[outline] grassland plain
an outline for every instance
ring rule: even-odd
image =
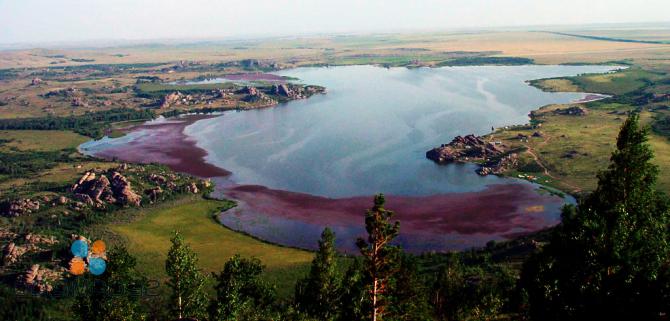
[[[280,61],[290,61],[299,64],[337,63],[339,59],[347,63],[370,63],[369,58],[377,59],[381,56],[388,56],[387,60],[395,60],[399,57],[410,59],[442,59],[450,53],[477,52],[497,53],[501,56],[515,56],[533,58],[539,63],[600,62],[624,59],[634,59],[642,61],[668,58],[667,45],[602,41],[541,32],[508,30],[495,31],[442,32],[407,34],[346,35],[326,37],[307,37],[292,39],[268,39],[218,43],[214,42],[183,44],[140,45],[80,50],[41,49],[4,51],[0,56],[0,68],[43,67],[94,64],[120,64],[168,62],[183,60],[195,60],[203,62],[216,62],[246,59],[266,59],[270,57]],[[659,31],[652,33],[648,30],[635,30],[619,36],[616,31],[609,32],[608,36],[635,39],[666,39],[670,33]],[[591,31],[574,31],[575,34],[591,35]],[[70,59],[75,57],[89,59],[84,62]],[[655,60],[654,64],[668,64],[662,60]]]
[[[9,142],[3,144],[0,148],[4,150],[15,148],[19,150],[50,151],[60,150],[70,148],[75,148],[81,144],[89,140],[90,138],[68,131],[49,131],[27,130],[4,130],[0,132],[0,138]]]
[[[0,150],[3,160],[12,161],[12,155],[21,154],[29,154],[37,152],[50,152],[67,151],[72,154],[68,162],[56,162],[47,165],[45,169],[27,177],[12,177],[5,174],[0,174],[0,195],[41,195],[45,192],[34,190],[36,185],[45,184],[63,184],[70,183],[78,178],[88,168],[105,168],[117,165],[110,162],[100,162],[82,156],[75,151],[76,147],[90,138],[69,131],[57,130],[40,131],[36,130],[2,130],[0,134]],[[39,163],[44,160],[34,159]]]
[[[121,241],[127,244],[129,250],[138,260],[139,269],[149,277],[162,280],[166,278],[164,264],[174,231],[179,231],[198,255],[200,268],[207,272],[220,272],[227,260],[235,254],[239,254],[245,257],[258,257],[266,267],[266,278],[276,284],[280,295],[286,297],[293,293],[295,282],[306,275],[313,256],[311,252],[269,244],[226,228],[217,222],[214,216],[222,209],[231,206],[231,202],[218,200],[204,199],[198,196],[191,196],[168,202],[149,209],[130,209],[115,215],[123,220],[104,225],[103,229],[94,228],[92,233],[102,233],[106,229],[119,236]]]
[[[651,71],[635,67],[613,73],[531,81],[531,84],[548,91],[580,91],[613,94],[614,98],[579,105],[586,109],[586,114],[581,116],[565,115],[555,111],[576,105],[556,105],[546,106],[533,113],[532,122],[540,125],[536,127],[528,126],[513,127],[508,130],[499,130],[492,134],[493,139],[503,140],[510,145],[525,149],[522,163],[540,166],[520,166],[520,170],[508,173],[514,176],[529,174],[538,177],[538,182],[574,193],[594,190],[596,184],[595,175],[607,165],[611,153],[614,149],[618,130],[630,111],[641,111],[641,120],[644,125],[650,126],[664,114],[667,103],[639,99],[651,93],[658,93],[660,86],[668,80],[668,73],[660,71]],[[655,163],[660,167],[659,186],[664,192],[670,192],[670,138],[653,130],[650,135],[650,142],[656,154]],[[532,137],[535,132],[541,133],[541,137]],[[520,138],[519,134],[526,135],[528,139]]]
[[[658,72],[654,72],[637,67],[633,67],[618,72],[603,74],[584,75],[571,77],[547,79],[532,81],[530,82],[543,90],[552,91],[581,91],[617,95],[622,95],[648,86],[666,77],[665,73]]]

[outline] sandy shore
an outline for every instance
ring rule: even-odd
[[[572,103],[586,103],[601,100],[606,99],[611,97],[610,95],[598,94],[588,94],[583,98],[575,101]]]
[[[158,124],[148,124],[132,127],[127,131],[142,131],[146,134],[140,139],[135,140],[124,146],[107,149],[94,155],[108,159],[114,158],[129,162],[142,163],[149,163],[154,162],[164,164],[176,171],[183,172],[200,177],[206,178],[228,176],[230,172],[205,162],[206,151],[198,147],[194,141],[184,134],[184,128],[198,120],[215,117],[214,115],[194,115],[184,117],[179,121],[168,121]]]

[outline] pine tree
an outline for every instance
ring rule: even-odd
[[[343,277],[339,289],[339,299],[338,303],[339,309],[337,320],[347,321],[354,320],[363,320],[367,319],[366,311],[371,310],[370,300],[368,299],[369,295],[366,291],[366,284],[369,283],[364,274],[364,268],[360,258],[356,257],[348,268]]]
[[[197,268],[197,264],[198,260],[196,255],[184,241],[182,236],[176,231],[174,236],[171,240],[172,245],[168,253],[165,265],[167,274],[169,278],[168,285],[172,291],[172,295],[170,301],[170,309],[179,319],[186,318],[204,320],[206,316],[207,297],[205,292],[206,280],[202,274]]]
[[[639,126],[638,114],[629,117],[623,125],[617,140],[617,149],[612,155],[609,168],[598,175],[598,188],[582,201],[577,208],[571,206],[564,208],[561,224],[556,228],[550,242],[541,253],[533,257],[525,264],[522,281],[529,298],[531,317],[547,320],[552,319],[649,319],[658,317],[659,313],[668,313],[669,303],[663,301],[661,278],[670,266],[670,215],[665,198],[657,192],[655,186],[658,170],[651,162],[653,153],[647,142],[647,130]]]
[[[136,259],[128,253],[124,246],[117,246],[109,251],[107,255],[107,267],[104,273],[99,277],[90,277],[94,288],[85,288],[85,292],[76,299],[74,310],[80,320],[125,321],[146,320],[146,315],[140,306],[138,297],[147,281],[135,271]]]
[[[374,205],[366,214],[365,223],[368,236],[367,242],[361,238],[357,239],[357,244],[363,257],[366,274],[370,281],[369,295],[371,302],[371,309],[370,314],[372,321],[381,320],[385,312],[388,303],[384,296],[388,289],[388,284],[389,280],[397,270],[400,250],[397,246],[390,245],[390,243],[399,233],[399,221],[392,224],[389,221],[395,214],[391,211],[384,209],[385,199],[383,194],[377,194],[374,199]]]
[[[418,264],[414,256],[408,255],[402,255],[397,273],[393,276],[388,293],[389,307],[388,316],[397,321],[431,320],[430,308],[427,295],[428,292],[423,283],[419,275]]]
[[[225,265],[221,273],[216,275],[217,283],[215,287],[216,291],[216,299],[210,304],[210,320],[225,320],[236,321],[241,320],[274,319],[270,316],[272,313],[271,309],[276,300],[276,292],[274,288],[261,279],[264,267],[257,258],[247,259],[235,254]]]
[[[337,255],[335,247],[335,235],[329,228],[325,228],[321,235],[319,242],[319,249],[312,263],[308,278],[299,281],[296,287],[296,294],[295,300],[298,307],[312,316],[322,320],[330,320],[334,318],[337,311],[337,299],[339,282],[339,278],[337,274]]]
[[[454,254],[449,254],[447,264],[440,269],[432,289],[432,296],[431,300],[434,307],[436,316],[441,320],[455,320],[462,319],[463,312],[467,307],[468,302],[463,297],[468,293],[466,285],[463,266],[459,257]]]

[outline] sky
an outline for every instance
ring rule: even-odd
[[[0,44],[70,42],[101,40],[209,39],[215,39],[336,33],[353,33],[451,30],[465,28],[542,25],[646,22],[670,22],[670,0],[414,0],[156,0],[0,0]]]

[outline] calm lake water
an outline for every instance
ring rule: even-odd
[[[345,197],[374,194],[380,192],[396,195],[421,196],[445,193],[478,191],[492,184],[507,183],[511,180],[493,176],[481,177],[474,173],[474,165],[439,166],[425,158],[425,152],[432,147],[448,142],[456,135],[488,133],[493,127],[527,123],[529,111],[551,103],[566,103],[584,98],[583,93],[547,93],[525,84],[527,80],[542,78],[612,71],[612,66],[520,66],[462,67],[429,69],[383,68],[371,66],[351,66],[324,68],[302,68],[283,71],[280,75],[296,77],[306,84],[318,84],[328,88],[328,94],[289,103],[275,108],[238,112],[227,112],[224,116],[200,121],[186,128],[186,134],[196,139],[198,146],[208,151],[207,161],[232,172],[232,180],[239,184],[256,184],[278,189],[330,197]]]
[[[364,211],[372,205],[372,195],[381,192],[387,194],[388,208],[398,212],[396,217],[401,223],[401,233],[396,242],[409,252],[458,250],[483,245],[490,240],[506,240],[554,225],[559,222],[561,205],[575,200],[540,192],[538,185],[517,179],[477,176],[474,165],[455,164],[440,166],[425,158],[426,151],[459,135],[488,133],[492,128],[527,123],[528,112],[546,104],[575,102],[588,96],[581,93],[546,93],[526,84],[526,80],[591,73],[603,73],[615,68],[607,66],[552,66],[464,67],[430,69],[382,68],[369,66],[302,68],[283,71],[277,74],[299,78],[303,83],[326,86],[329,93],[267,109],[225,113],[218,117],[198,120],[187,126],[145,126],[123,137],[86,143],[81,147],[86,153],[135,161],[166,161],[165,151],[179,149],[175,141],[183,141],[181,130],[201,148],[207,151],[206,161],[231,172],[231,176],[214,175],[219,194],[238,202],[238,207],[219,215],[220,222],[230,228],[279,244],[314,249],[324,227],[328,226],[336,232],[338,250],[356,254],[355,238],[364,235]],[[152,124],[166,124],[175,120],[163,120]]]

